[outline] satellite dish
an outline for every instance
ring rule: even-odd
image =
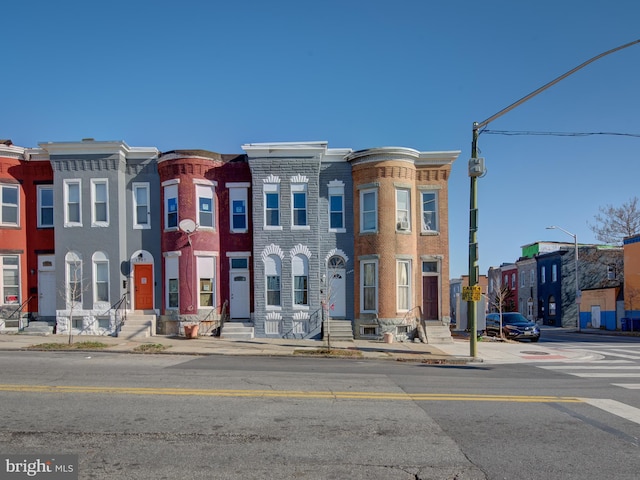
[[[193,220],[189,219],[184,219],[179,222],[179,229],[188,234],[192,233],[196,230],[197,226],[195,222]]]

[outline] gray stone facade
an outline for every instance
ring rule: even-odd
[[[351,218],[341,232],[329,232],[329,183],[335,180],[344,184],[345,200],[344,216],[346,223],[351,199],[345,196],[351,192],[350,165],[341,161],[348,151],[329,151],[323,141],[303,144],[251,144],[242,146],[248,155],[252,177],[254,290],[254,312],[253,319],[256,337],[280,337],[321,338],[322,302],[327,292],[327,258],[337,254],[345,257],[345,264],[352,260],[352,231]],[[293,193],[306,192],[306,220],[303,225],[294,225]],[[279,195],[278,225],[267,225],[265,193]],[[294,278],[306,262],[306,292],[298,292],[298,302],[294,290]],[[273,300],[274,291],[267,293],[267,275],[275,273],[280,279],[279,302]],[[352,302],[346,306],[346,317],[351,317],[353,312],[352,293],[347,290],[346,295]]]

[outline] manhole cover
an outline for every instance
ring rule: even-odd
[[[527,355],[547,355],[550,353],[539,351],[523,351],[520,353]]]

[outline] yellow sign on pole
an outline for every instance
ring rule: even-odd
[[[471,301],[475,302],[480,301],[481,297],[481,287],[478,285],[473,286],[463,287],[462,296],[463,301],[467,301],[467,302]]]

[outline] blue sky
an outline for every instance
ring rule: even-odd
[[[468,273],[469,183],[467,172],[473,121],[483,121],[532,91],[601,52],[640,39],[640,3],[636,0],[473,1],[461,0],[323,0],[154,1],[112,0],[108,2],[11,0],[3,5],[0,138],[10,138],[18,146],[33,147],[44,141],[75,141],[89,136],[99,140],[123,140],[132,146],[154,146],[163,151],[192,148],[239,154],[243,143],[327,140],[330,147],[361,149],[382,146],[401,146],[424,150],[462,150],[450,176],[450,232],[451,278]],[[478,181],[480,271],[519,258],[521,245],[539,241],[573,241],[564,232],[545,230],[552,223],[576,234],[581,243],[596,242],[587,224],[607,204],[618,206],[637,194],[640,176],[640,139],[636,136],[509,136],[484,133],[478,141],[489,172]],[[598,60],[488,125],[493,130],[552,132],[608,132],[640,135],[640,43]]]

